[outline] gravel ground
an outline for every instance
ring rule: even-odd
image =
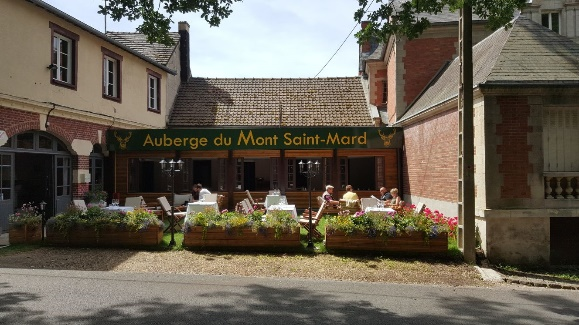
[[[34,250],[0,255],[0,267],[7,268],[57,269],[70,270],[93,270],[119,272],[228,275],[267,277],[285,277],[319,279],[346,281],[385,282],[415,284],[429,284],[459,286],[496,286],[500,284],[484,282],[472,265],[414,259],[340,256],[328,254],[259,254],[181,251],[139,251],[122,249],[86,249],[42,247]]]

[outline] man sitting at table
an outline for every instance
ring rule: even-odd
[[[380,200],[384,202],[382,203],[385,205],[389,205],[393,197],[389,191],[384,187],[381,187],[380,190]]]
[[[347,192],[343,195],[343,199],[351,201],[360,199],[359,198],[358,196],[354,191],[353,193],[353,188],[351,185],[347,185],[345,189],[346,189]]]
[[[207,194],[211,194],[212,193],[208,190],[202,187],[202,184],[198,183],[193,185],[193,200],[196,201],[203,201],[205,195]]]
[[[327,185],[326,187],[326,191],[322,194],[322,198],[331,205],[335,206],[339,205],[339,201],[334,200],[332,196],[334,187],[331,185]]]

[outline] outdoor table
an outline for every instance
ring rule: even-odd
[[[133,211],[134,209],[134,207],[130,206],[108,206],[101,209],[111,212],[115,211],[116,212],[124,212]]]
[[[388,207],[379,207],[381,208],[375,207],[367,207],[365,210],[366,213],[371,212],[376,212],[386,214],[392,214],[397,212],[393,209]]]
[[[288,211],[290,212],[292,216],[296,221],[299,220],[297,213],[296,206],[294,205],[287,205],[289,204],[283,205],[279,204],[277,205],[272,205],[268,207],[268,211],[275,210],[279,210]]]

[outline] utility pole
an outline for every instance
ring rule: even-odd
[[[473,130],[474,126],[473,103],[473,66],[472,43],[472,7],[465,4],[460,11],[459,26],[459,59],[460,63],[459,94],[458,99],[459,103],[459,125],[458,144],[459,148],[458,159],[458,228],[457,235],[458,247],[462,251],[465,261],[469,263],[476,263],[475,250],[475,217],[474,182],[474,134]]]

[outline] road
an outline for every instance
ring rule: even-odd
[[[488,288],[345,282],[279,278],[259,278],[224,276],[145,274],[86,271],[33,270],[0,268],[0,324],[190,324],[452,324],[579,324],[579,291],[507,286]]]

